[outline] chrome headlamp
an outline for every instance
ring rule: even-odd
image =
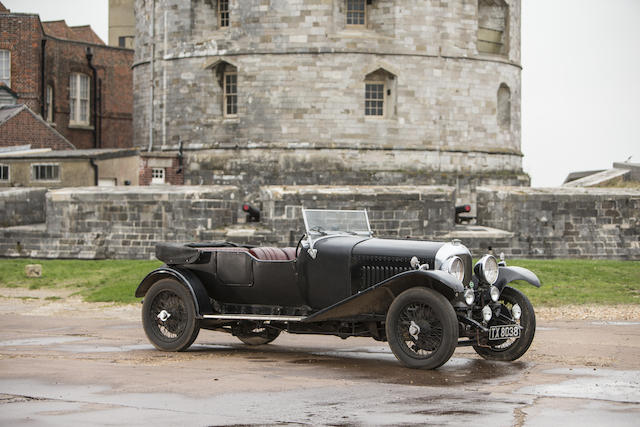
[[[462,282],[464,278],[464,264],[461,258],[457,256],[455,256],[448,259],[442,264],[441,269],[447,272],[452,275],[457,279]]]
[[[500,290],[495,286],[491,285],[489,291],[490,297],[491,299],[494,303],[497,302],[500,296]]]
[[[475,299],[475,293],[473,289],[466,289],[464,293],[464,295],[465,303],[470,306],[474,303]]]
[[[474,272],[477,277],[491,285],[493,285],[497,280],[499,272],[498,264],[496,259],[491,255],[486,254],[474,265]]]

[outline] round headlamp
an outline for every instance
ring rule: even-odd
[[[462,282],[464,278],[464,263],[460,257],[455,256],[450,258],[442,265],[441,269],[449,273],[455,277]]]
[[[518,304],[514,304],[511,309],[512,315],[514,319],[515,320],[519,320],[521,316],[521,308]]]
[[[500,291],[497,287],[492,285],[489,290],[491,300],[494,302],[497,302],[500,296]]]
[[[476,263],[474,267],[474,271],[477,277],[489,284],[492,285],[497,281],[499,271],[498,264],[497,260],[491,255],[485,255]]]
[[[487,322],[492,319],[493,313],[491,309],[488,305],[487,305],[483,307],[482,311],[482,315],[485,322]]]
[[[471,306],[475,300],[475,294],[473,289],[466,289],[464,293],[464,298],[467,305]]]

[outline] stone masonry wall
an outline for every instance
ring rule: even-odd
[[[44,189],[14,189],[0,192],[0,217],[6,221],[0,229],[0,257],[81,258],[89,259],[114,258],[153,259],[155,244],[160,241],[178,242],[224,240],[240,243],[283,246],[295,244],[303,231],[301,208],[367,209],[376,236],[391,238],[414,238],[447,241],[457,237],[477,255],[490,251],[497,255],[502,251],[509,257],[534,258],[600,258],[640,260],[640,191],[624,189],[531,189],[516,187],[483,187],[478,190],[478,225],[454,225],[454,206],[455,192],[454,187],[404,186],[263,186],[252,200],[243,199],[237,186],[210,186],[92,187],[55,190],[46,193]],[[240,207],[245,201],[262,210],[260,223],[247,223]]]
[[[376,0],[367,4],[367,25],[346,26],[344,0],[290,0],[265,2],[260,0],[230,0],[230,26],[219,28],[216,16],[216,2],[195,0],[165,0],[154,2],[139,0],[135,1],[136,29],[134,67],[134,144],[158,151],[176,150],[182,141],[186,152],[194,152],[185,175],[185,183],[204,184],[222,183],[211,175],[233,176],[231,183],[243,187],[258,179],[262,185],[318,184],[347,185],[411,184],[428,185],[432,183],[449,185],[461,176],[473,177],[471,187],[458,186],[458,191],[471,193],[476,182],[487,185],[482,176],[491,174],[500,185],[528,184],[528,178],[523,177],[520,137],[521,119],[520,0],[498,2],[506,11],[506,50],[501,56],[478,52],[479,2],[466,0],[409,2],[401,0]],[[284,157],[304,157],[307,163],[320,164],[329,157],[339,164],[345,157],[362,171],[381,172],[387,179],[378,181],[333,168],[329,181],[303,181],[295,166],[273,174],[272,160],[284,152]],[[386,76],[384,92],[385,114],[379,117],[365,116],[365,79],[382,75]],[[225,115],[222,76],[226,69],[237,71],[237,114]],[[508,126],[498,124],[498,89],[505,84],[510,92]],[[220,173],[208,173],[209,163],[221,163],[228,157],[253,165],[244,171],[230,167]],[[412,182],[405,171],[406,159],[419,158],[418,176],[429,175],[428,180]],[[372,157],[385,158],[383,170],[374,169],[381,162],[368,163]]]
[[[0,227],[7,227],[18,226],[41,223],[45,222],[45,196],[48,190],[44,188],[33,188],[31,189],[10,189],[0,191]]]
[[[274,231],[273,242],[279,245],[295,245],[304,229],[304,223],[302,219],[302,208],[313,209],[367,209],[371,228],[377,237],[398,238],[410,237],[415,238],[432,239],[454,227],[454,189],[450,187],[428,187],[424,186],[404,187],[358,186],[343,187],[329,186],[270,186],[261,188],[260,196],[266,226]]]
[[[237,214],[236,188],[231,186],[203,186],[199,187],[159,187],[99,188],[95,187],[75,188],[50,191],[46,197],[46,224],[28,229],[3,228],[0,232],[0,255],[13,257],[17,256],[45,258],[74,258],[95,259],[108,258],[149,259],[154,257],[156,241],[177,241],[182,242],[207,240],[211,237],[205,232],[236,222]]]
[[[502,239],[492,242],[495,254],[502,251],[511,256],[531,258],[538,257],[552,258],[557,257],[640,259],[640,191],[623,189],[527,188],[494,187],[478,189],[477,220],[479,224],[513,232],[513,239]]]

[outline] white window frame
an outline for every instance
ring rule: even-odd
[[[223,73],[223,113],[224,117],[232,118],[237,117],[238,107],[238,75],[237,71],[227,71]],[[235,77],[235,82],[230,89],[227,81],[227,77]],[[236,107],[229,109],[230,106]]]
[[[0,181],[9,181],[10,179],[10,165],[6,164],[0,164]],[[6,176],[3,176],[2,169],[6,168]]]
[[[384,118],[386,115],[386,102],[385,98],[386,90],[386,83],[383,81],[375,81],[365,81],[365,93],[364,97],[365,117],[371,119],[371,118],[375,119]],[[367,88],[368,85],[382,85],[382,98],[369,98]],[[367,102],[379,102],[382,101],[382,114],[367,114]]]
[[[45,101],[46,115],[45,120],[50,123],[53,122],[53,88],[50,84],[46,86]]]
[[[151,173],[151,184],[165,184],[166,182],[166,169],[164,168],[152,168]]]
[[[69,120],[69,125],[90,126],[90,100],[91,96],[90,92],[91,80],[88,75],[81,73],[71,73],[70,77],[69,104],[70,115]],[[86,83],[86,91],[83,92],[83,79]]]
[[[345,0],[345,23],[346,27],[362,28],[367,26],[367,0]],[[350,14],[355,14],[359,15],[362,14],[363,23],[349,23]],[[352,7],[357,3],[362,3],[362,9]]]
[[[0,49],[0,82],[4,82],[7,87],[11,87],[11,51],[6,49]]]
[[[217,0],[217,8],[218,24],[219,28],[228,28],[230,25],[230,0]]]
[[[61,169],[59,164],[55,163],[36,163],[31,165],[31,180],[39,182],[60,182]],[[37,178],[36,169],[36,168],[40,167],[50,167],[55,168],[51,170],[57,170],[57,175],[55,178],[47,179],[41,179]]]

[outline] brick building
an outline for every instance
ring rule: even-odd
[[[22,104],[0,106],[0,149],[4,147],[28,146],[32,149],[72,150],[76,148],[62,135],[54,128],[26,105]]]
[[[132,74],[133,50],[107,46],[88,26],[68,27],[64,21],[41,22],[38,15],[10,12],[0,2],[0,104],[21,103],[40,115],[78,148],[114,148],[131,147],[133,143],[132,117],[133,113]]]

